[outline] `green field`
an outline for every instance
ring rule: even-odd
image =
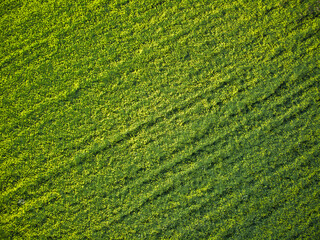
[[[0,239],[245,239],[319,239],[320,232],[320,0],[214,0],[94,0],[29,0],[1,0],[0,5],[0,204]]]

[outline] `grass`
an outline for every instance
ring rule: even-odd
[[[0,4],[0,92],[0,127],[1,131],[0,152],[0,213],[0,235],[2,239],[316,239],[320,234],[319,142],[320,132],[319,84],[320,68],[319,48],[320,40],[319,1],[298,0],[290,1],[203,1],[132,0],[22,1],[3,0]]]

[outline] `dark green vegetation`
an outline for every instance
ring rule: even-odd
[[[108,1],[33,1],[5,0],[0,2],[0,87],[1,99],[0,126],[1,130],[0,207],[0,239],[241,239],[316,239],[320,234],[319,136],[320,132],[319,80],[320,76],[320,1],[249,0],[227,1],[112,0]]]

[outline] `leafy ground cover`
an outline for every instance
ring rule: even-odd
[[[0,3],[0,92],[0,127],[1,131],[0,152],[0,189],[0,235],[2,239],[316,239],[320,234],[320,220],[319,145],[320,129],[319,86],[320,2],[303,0],[227,1],[158,0],[34,1],[5,0]]]

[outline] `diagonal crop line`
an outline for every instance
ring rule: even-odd
[[[212,147],[220,143],[232,135],[232,133],[236,132],[242,128],[241,124],[236,126],[230,129],[223,134],[216,138],[212,141],[208,143],[203,144],[197,147],[192,151],[177,157],[172,161],[167,164],[162,166],[151,173],[142,179],[140,179],[133,184],[132,185],[128,185],[124,188],[117,194],[120,196],[125,196],[130,189],[136,189],[146,183],[151,181],[162,174],[179,165],[180,164],[190,164],[185,160],[190,160],[200,155],[204,152],[209,152],[205,149],[210,149],[209,153],[212,151]],[[104,151],[114,145],[106,139],[103,144],[97,145],[87,151],[83,154],[76,157],[80,159],[76,161],[79,163],[83,163],[87,159],[93,159],[99,152]],[[288,113],[279,119],[272,122],[264,121],[269,124],[264,128],[269,129],[274,128],[284,123],[294,116],[301,113],[311,106],[311,103],[306,105],[298,108],[298,110],[292,110]],[[46,181],[49,179],[55,178],[63,174],[63,172],[71,168],[77,163],[72,161],[67,165],[63,167],[60,166],[53,169],[47,173],[51,176]],[[316,80],[308,83],[304,83],[302,89],[297,89],[282,97],[281,96],[282,102],[286,99],[290,99],[290,97],[294,95],[311,86],[316,83]],[[271,109],[277,106],[282,103],[276,103],[272,105],[268,105],[267,109]],[[228,120],[229,114],[220,120],[223,121]],[[177,148],[173,153],[174,154],[180,152]],[[25,183],[18,187],[19,188],[25,187]],[[261,113],[256,116],[263,115]],[[199,142],[199,140],[195,142]]]
[[[225,196],[226,191],[220,192],[222,193],[212,195],[212,194],[206,196],[208,197],[200,199],[195,206],[191,208],[187,208],[181,213],[180,213],[179,217],[172,220],[157,230],[161,231],[164,227],[164,229],[169,228],[174,228],[179,225],[181,219],[192,214],[193,213],[215,201],[220,199],[224,194]],[[319,149],[315,146],[307,152],[307,157],[306,155],[297,157],[290,165],[282,166],[275,172],[270,176],[266,177],[266,181],[270,179],[275,178],[283,172],[288,171],[291,169],[294,170],[299,162],[303,159],[309,159],[314,157],[318,152],[313,150],[317,150]],[[228,196],[232,195],[232,199],[236,199],[231,205],[228,205],[228,209],[233,206],[237,206],[240,204],[245,204],[241,196],[237,194],[232,191]],[[215,217],[216,213],[215,210],[211,212],[207,212],[205,216],[201,219],[214,219],[214,222],[210,222],[212,224],[220,220]],[[255,192],[260,188],[260,184],[256,183],[250,188],[250,192]],[[238,189],[243,183],[240,182],[235,185],[233,185],[232,189]],[[209,193],[216,187],[211,185],[207,190],[208,194]],[[191,223],[191,229],[197,225],[198,225],[198,221],[197,223]],[[259,219],[271,217],[271,215],[267,215],[266,217],[259,217]],[[228,199],[231,199],[229,196]],[[315,175],[316,173],[312,174]],[[222,202],[219,203],[222,204]]]
[[[212,147],[216,145],[231,136],[235,132],[239,131],[244,125],[236,125],[228,130],[222,135],[209,142],[197,147],[191,152],[175,158],[176,159],[162,166],[154,171],[149,175],[137,181],[132,185],[128,185],[121,191],[125,195],[129,189],[138,187],[150,181],[160,175],[171,169],[181,163],[183,164],[187,159],[192,159],[196,156],[200,155],[202,152],[206,152],[208,148]],[[282,117],[278,119],[274,120],[270,122],[267,118],[261,125],[265,125],[264,122],[269,124],[263,127],[266,129],[271,129],[282,124],[287,121],[295,115],[301,113],[311,106],[311,102],[307,104],[291,110]],[[286,99],[288,99],[297,92],[301,91],[297,89],[282,97],[281,96],[282,102]],[[272,105],[268,105],[266,111],[275,107],[279,105],[279,103],[275,103]],[[310,84],[306,84],[305,88],[307,88],[313,84],[311,82]],[[223,121],[229,118],[228,114],[226,117],[220,120]],[[263,111],[262,113],[257,114],[256,118],[263,115]],[[178,148],[171,153],[174,154],[178,152]]]
[[[226,82],[220,82],[220,85],[205,89],[206,90],[202,93],[198,93],[194,96],[186,100],[181,104],[161,113],[158,116],[154,117],[150,117],[148,120],[141,124],[123,133],[111,138],[116,139],[111,143],[116,144],[117,144],[122,142],[130,138],[131,136],[136,135],[145,127],[151,127],[157,123],[161,122],[162,121],[167,120],[174,116],[177,112],[181,112],[188,108],[189,108],[196,104],[200,99],[204,99],[207,95],[210,96],[215,92],[227,85],[226,84]]]
[[[122,142],[136,135],[143,129],[146,127],[151,127],[160,122],[165,120],[169,120],[175,113],[180,112],[195,105],[200,99],[204,99],[207,95],[209,99],[212,98],[212,94],[216,92],[220,89],[227,85],[228,81],[223,81],[217,86],[206,88],[204,93],[200,93],[193,97],[186,100],[179,106],[173,108],[161,114],[156,117],[152,117],[148,120],[134,128],[128,131],[113,138],[113,139],[117,139],[112,142],[113,146],[114,145]],[[284,81],[276,87],[271,93],[265,95],[260,99],[256,99],[251,103],[249,104],[251,108],[256,106],[258,104],[275,96],[279,96],[282,87],[287,83]],[[228,100],[231,99],[231,95],[227,95],[227,97],[221,97],[216,104],[219,105]],[[245,90],[246,88],[242,89],[242,87],[238,92]],[[293,97],[299,94],[297,93],[291,97]],[[316,69],[314,69],[309,72],[312,72]],[[311,83],[313,84],[316,82],[314,81]],[[300,89],[300,93],[301,91],[304,89]],[[240,110],[245,110],[244,108]]]
[[[148,202],[155,199],[160,196],[164,193],[169,191],[174,188],[176,182],[179,182],[182,177],[187,175],[192,172],[201,170],[202,167],[206,165],[212,165],[212,158],[216,159],[220,157],[228,158],[230,152],[232,152],[236,146],[228,144],[229,148],[224,149],[219,151],[215,156],[206,160],[197,162],[190,168],[182,172],[177,173],[175,176],[165,182],[160,189],[153,190],[151,193],[149,193],[142,198],[142,201],[139,201],[135,204],[133,204],[134,208],[127,207],[123,207],[123,209],[129,209],[124,213],[119,216],[117,216],[109,223],[117,222],[122,220],[133,212],[141,208]],[[294,111],[291,111],[285,116],[281,119],[274,121],[281,124],[285,118],[290,117],[291,115],[304,109],[308,104],[305,106],[303,106]],[[242,137],[247,139],[256,134],[255,131],[251,131],[251,133],[247,136]],[[123,190],[118,194],[125,195],[129,189],[126,189],[127,191]],[[264,128],[260,128],[258,134],[262,135],[263,129]],[[200,146],[197,151],[204,148]],[[145,183],[143,180],[148,180],[143,178],[142,182],[141,184]],[[187,157],[193,156],[194,153],[192,153]],[[172,168],[170,166],[168,169]],[[120,195],[117,196],[120,198]]]

